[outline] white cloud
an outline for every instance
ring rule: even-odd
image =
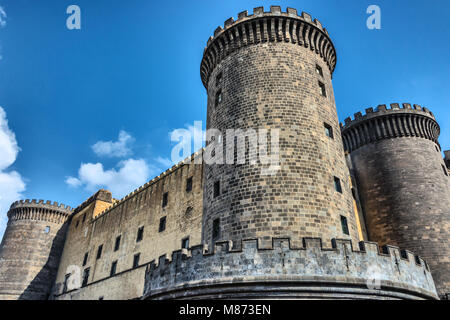
[[[16,140],[15,134],[10,130],[4,109],[0,106],[0,185],[0,239],[2,236],[6,226],[7,218],[6,214],[12,202],[17,200],[22,197],[22,192],[25,191],[26,185],[21,176],[18,172],[14,171],[7,172],[6,169],[14,163],[20,150]]]
[[[7,14],[6,13],[3,7],[0,6],[0,27],[5,27],[6,25]]]
[[[119,133],[118,141],[100,141],[96,143],[92,146],[93,151],[99,156],[114,157],[125,157],[131,154],[132,152],[128,144],[133,143],[134,139],[130,134],[125,131],[121,130]]]
[[[65,182],[72,187],[78,187],[83,185],[89,192],[94,192],[101,188],[105,188],[111,191],[114,197],[122,197],[129,193],[138,187],[146,183],[149,179],[151,169],[143,159],[128,159],[118,163],[117,168],[113,168],[108,170],[104,169],[103,164],[99,163],[93,163],[81,164],[78,174],[78,178],[72,177],[68,177]]]

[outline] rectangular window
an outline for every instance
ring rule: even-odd
[[[445,175],[448,176],[448,172],[446,167],[443,165],[442,166],[443,170]]]
[[[220,90],[218,90],[216,94],[215,101],[215,106],[217,107],[222,101],[222,91]]]
[[[187,179],[186,186],[186,192],[190,192],[192,190],[193,182],[193,177],[191,177]]]
[[[220,181],[216,181],[214,184],[214,198],[217,198],[220,194]]]
[[[329,124],[325,123],[324,124],[325,132],[326,136],[330,137],[328,138],[333,138],[333,129]]]
[[[75,228],[78,228],[79,222],[79,220],[77,220],[75,226]]]
[[[325,84],[320,81],[318,82],[319,86],[319,92],[323,97],[327,97],[326,92]]]
[[[120,246],[121,239],[121,235],[119,235],[118,237],[117,235],[115,242],[114,251],[118,251]]]
[[[349,231],[348,227],[347,218],[341,215],[341,220],[342,232],[347,235],[349,235]]]
[[[216,86],[219,86],[221,84],[223,76],[223,73],[221,72],[217,75],[216,80]]]
[[[140,254],[140,253],[136,254],[135,253],[133,260],[133,269],[137,268],[139,266]]]
[[[335,177],[334,178],[334,182],[335,190],[340,193],[342,193],[342,191],[341,182],[339,178]]]
[[[159,227],[159,232],[163,232],[166,228],[166,217],[162,217],[160,220]]]
[[[318,74],[322,77],[323,77],[323,73],[322,68],[318,65],[316,65],[316,70],[317,74]]]
[[[88,252],[86,252],[83,259],[83,263],[82,266],[85,266],[87,264],[88,256]]]
[[[162,207],[166,207],[168,203],[168,192],[167,192],[163,194]]]
[[[215,240],[219,238],[220,236],[220,218],[218,218],[213,221],[212,235],[212,239]]]
[[[63,287],[63,293],[66,293],[68,288],[67,286],[69,279],[71,275],[72,274],[66,274],[65,277]]]
[[[97,256],[96,258],[97,260],[101,258],[102,253],[103,245],[100,245],[98,248],[97,252]]]
[[[110,276],[114,276],[116,274],[117,264],[117,260],[113,262],[111,266],[110,275]]]
[[[90,268],[86,268],[84,271],[83,276],[82,287],[85,287],[88,283],[90,271]]]
[[[139,228],[137,234],[136,242],[138,242],[142,241],[143,237],[144,230],[144,226],[143,226]]]
[[[189,237],[187,237],[183,239],[182,242],[182,248],[185,249],[189,249]]]
[[[86,212],[83,216],[82,221],[82,223],[84,223],[86,218]]]

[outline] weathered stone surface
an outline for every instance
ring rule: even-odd
[[[242,250],[230,250],[231,243],[215,243],[214,252],[205,252],[203,247],[192,248],[189,252],[175,251],[170,259],[166,256],[161,257],[158,262],[153,262],[147,267],[144,298],[151,299],[199,299],[212,298],[216,299],[239,298],[320,298],[397,299],[438,299],[431,274],[423,260],[415,257],[409,252],[401,252],[397,247],[386,247],[384,253],[380,253],[377,243],[360,242],[361,250],[354,251],[349,240],[333,240],[332,250],[322,248],[321,239],[304,239],[304,245],[300,248],[291,248],[289,239],[273,239],[271,248],[260,249],[256,239],[244,240],[242,244]]]

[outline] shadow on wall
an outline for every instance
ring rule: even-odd
[[[64,223],[64,224],[53,238],[52,245],[49,252],[47,261],[42,268],[20,296],[17,300],[48,300],[51,296],[53,287],[56,280],[57,272],[63,249],[70,219]]]

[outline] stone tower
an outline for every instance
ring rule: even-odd
[[[13,299],[36,300],[47,299],[51,293],[52,286],[55,279],[64,243],[67,226],[67,221],[72,212],[71,208],[62,204],[32,200],[28,200],[13,203],[8,213],[9,220],[0,248],[0,300]]]
[[[223,136],[214,136],[212,143],[208,141],[205,156],[218,159],[234,158],[234,164],[204,164],[204,193],[203,242],[210,244],[218,240],[232,240],[236,245],[244,238],[270,239],[278,236],[289,237],[294,245],[300,245],[301,237],[344,238],[359,241],[358,233],[349,181],[349,174],[344,155],[333,91],[332,76],[336,63],[336,52],[328,33],[318,20],[312,20],[310,15],[289,8],[284,13],[279,6],[272,6],[269,12],[264,12],[263,7],[255,8],[253,15],[248,15],[247,11],[241,12],[235,22],[232,17],[225,22],[224,28],[218,27],[207,43],[201,65],[201,77],[208,94],[207,129],[219,129]],[[250,163],[259,156],[251,153],[250,141],[261,139],[258,129],[279,130],[279,170],[271,174],[265,174],[264,170],[267,166],[258,159],[256,164]],[[227,129],[241,129],[247,136],[250,145],[241,144],[226,133]],[[241,152],[246,155],[245,163],[237,163],[237,155]],[[223,144],[224,155],[220,154],[219,142]],[[348,231],[343,228],[342,221],[346,222]]]
[[[375,110],[366,108],[366,114],[357,113],[354,120],[347,118],[342,132],[345,149],[349,152],[356,174],[370,240],[383,244],[392,244],[414,252],[420,255],[429,263],[439,294],[450,293],[450,201],[449,178],[438,141],[440,129],[433,115],[428,109],[404,103],[401,107],[397,104],[392,104],[389,110],[382,104]]]

